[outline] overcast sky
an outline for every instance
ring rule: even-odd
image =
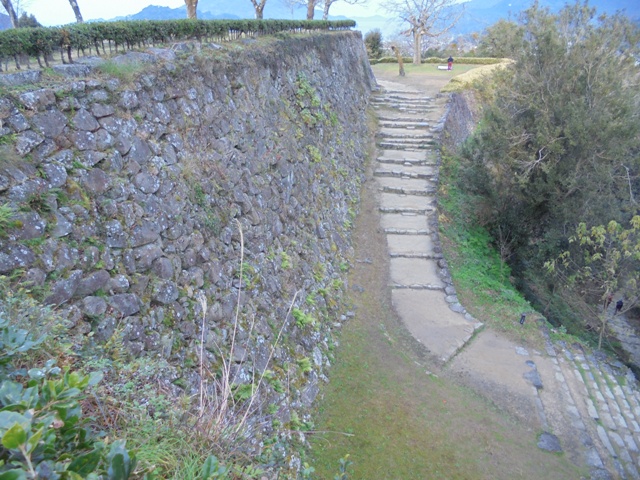
[[[175,8],[184,5],[184,0],[77,0],[84,20],[101,19],[109,19],[119,16],[124,16],[137,13],[145,7],[149,5],[165,6]],[[22,9],[35,16],[42,25],[47,26],[59,25],[76,22],[68,0],[13,0],[14,6],[19,4]],[[378,6],[381,0],[369,0],[367,7],[359,6],[352,6],[340,1],[331,6],[331,15],[360,16],[371,16],[382,12]],[[277,2],[281,0],[267,0],[271,2]],[[236,0],[249,2],[251,0]],[[5,10],[0,7],[0,12]]]

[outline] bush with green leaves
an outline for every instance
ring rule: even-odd
[[[512,55],[514,63],[496,73],[492,85],[483,85],[483,97],[487,100],[479,126],[461,151],[466,161],[458,177],[459,187],[483,200],[476,210],[478,222],[490,232],[494,243],[509,262],[516,280],[524,290],[533,278],[541,278],[545,275],[544,263],[566,251],[572,234],[580,223],[588,225],[606,225],[611,221],[626,225],[637,211],[640,137],[640,95],[637,60],[640,56],[640,28],[622,15],[600,16],[585,4],[577,3],[565,7],[556,14],[536,4],[526,11],[518,25],[502,24],[489,32],[513,40],[508,52],[499,51],[495,53]],[[548,298],[553,296],[558,282],[550,281],[542,292],[532,292],[531,299],[557,319],[563,312],[547,310]],[[597,295],[593,304],[601,303]]]
[[[370,31],[365,34],[364,40],[369,58],[373,59],[377,59],[381,57],[383,52],[383,48],[382,33],[378,28],[374,30]]]
[[[28,360],[24,354],[38,348],[44,338],[34,339],[29,332],[14,325],[3,310],[0,314],[0,444],[0,480],[54,479],[127,480],[136,466],[135,455],[126,450],[124,441],[115,441],[109,445],[99,440],[99,435],[89,427],[87,418],[83,416],[81,405],[88,389],[100,381],[102,374],[98,372],[86,375],[57,367],[55,359],[47,360],[42,367],[23,367]]]

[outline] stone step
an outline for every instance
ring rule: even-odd
[[[376,177],[376,181],[382,191],[386,191],[389,193],[396,193],[408,195],[413,194],[420,195],[424,195],[429,192],[435,193],[435,185],[429,179],[409,178],[383,176],[381,177]],[[417,193],[407,193],[402,190],[412,191]]]
[[[410,151],[414,150],[431,149],[437,143],[433,140],[421,140],[414,142],[409,142],[406,140],[396,142],[388,140],[384,140],[376,144],[380,148],[389,149],[406,150]]]
[[[406,284],[390,283],[389,287],[396,290],[423,290],[436,291],[440,292],[444,290],[442,286],[427,284]],[[421,258],[419,257],[410,257],[413,258]]]
[[[573,364],[564,357],[562,346],[554,346],[547,336],[547,353],[551,358],[553,368],[552,372],[541,372],[544,387],[538,391],[542,407],[550,427],[559,431],[566,451],[579,455],[574,461],[578,464],[586,464],[590,468],[592,478],[612,478],[608,472],[617,470],[612,462],[608,460],[609,456],[598,440],[597,431],[589,421],[586,405],[581,401],[589,395],[581,378],[575,376]],[[562,426],[571,425],[570,430]]]
[[[442,254],[436,254],[416,252],[412,253],[404,253],[393,252],[389,253],[389,258],[396,258],[417,259],[421,259],[438,260],[442,258]],[[400,288],[402,287],[397,287]]]
[[[429,137],[433,137],[433,134],[428,127],[418,127],[407,124],[403,125],[396,125],[388,127],[380,127],[376,135],[377,138],[382,138],[387,137],[398,138]]]
[[[374,106],[378,106],[382,108],[391,109],[405,108],[418,109],[427,109],[434,110],[439,107],[433,102],[428,100],[412,99],[399,99],[391,101],[387,99],[375,99],[370,103]]]
[[[386,144],[392,144],[391,149],[415,149],[416,147],[421,148],[431,148],[437,143],[432,134],[426,134],[424,135],[412,135],[400,136],[382,135],[377,137],[379,145],[383,148],[391,148],[386,146]]]
[[[427,102],[433,102],[436,100],[432,97],[428,97],[417,92],[386,92],[382,95],[374,95],[372,98],[375,100],[380,100],[388,102],[404,101]]]
[[[607,364],[599,361],[594,355],[576,355],[576,359],[580,361],[586,362],[593,378],[593,388],[597,386],[608,407],[615,425],[616,429],[625,429],[629,430],[638,436],[638,442],[640,442],[640,426],[638,426],[638,419],[631,407],[625,393],[621,388],[616,377],[607,372],[608,368]]]
[[[409,236],[412,235],[430,235],[431,231],[428,229],[407,229],[392,227],[383,229],[386,234],[405,235]],[[437,258],[436,257],[432,255],[433,258]],[[430,254],[425,254],[428,255]]]
[[[381,225],[385,232],[392,233],[399,233],[414,234],[411,232],[416,232],[416,234],[430,233],[431,229],[429,225],[429,216],[405,213],[398,214],[385,214],[381,215]]]
[[[382,164],[404,165],[407,166],[422,166],[428,164],[426,160],[422,159],[401,159],[391,158],[379,157],[375,160]]]
[[[430,165],[403,165],[401,169],[399,165],[393,165],[392,168],[385,168],[384,164],[374,171],[374,176],[379,177],[419,178],[433,180],[437,175],[437,167]]]
[[[386,112],[386,116],[395,115],[401,115],[404,117],[408,117],[418,122],[422,122],[434,119],[429,118],[430,114],[436,110],[427,107],[423,108],[399,107],[392,109],[388,107],[384,107],[374,105],[373,108],[377,110],[383,110],[383,112]]]
[[[439,163],[439,157],[431,151],[417,151],[387,150],[386,153],[377,157],[377,162],[381,164],[393,165],[416,166],[429,166],[436,167]],[[396,155],[391,155],[390,152],[396,152]],[[417,155],[408,155],[414,153]]]
[[[581,348],[574,350],[564,345],[563,356],[567,364],[571,366],[573,374],[584,390],[581,397],[582,403],[583,418],[589,431],[595,432],[594,437],[602,458],[610,471],[614,471],[622,478],[640,479],[640,472],[637,467],[640,463],[640,454],[638,446],[640,442],[639,433],[633,431],[637,422],[624,392],[620,389],[621,396],[617,394],[618,380],[607,375],[605,364],[600,363],[594,355],[583,352]]]
[[[383,140],[394,141],[398,142],[402,141],[411,145],[415,143],[432,142],[436,140],[431,132],[421,132],[398,128],[394,131],[390,131],[390,129],[385,129],[376,134],[376,138]]]
[[[434,101],[436,98],[427,96],[420,92],[411,92],[391,91],[385,91],[385,98],[396,99],[405,99],[409,98],[414,99],[419,99],[423,100]],[[412,93],[412,95],[408,94]]]
[[[379,207],[380,213],[387,214],[411,214],[424,215],[435,211],[434,207],[417,208],[405,207],[388,207]]]
[[[436,188],[424,189],[415,189],[396,187],[383,187],[379,190],[386,193],[393,193],[402,195],[427,196],[432,197],[436,192]]]
[[[407,160],[412,161],[414,160],[423,161],[433,156],[429,152],[421,151],[415,152],[417,151],[406,152],[395,150],[380,150],[378,153],[378,158],[393,160]]]
[[[402,122],[415,124],[430,123],[425,117],[425,115],[410,115],[402,114],[395,112],[382,112],[378,111],[377,116],[378,120],[382,122]]]
[[[433,109],[437,107],[432,100],[427,100],[416,98],[392,98],[388,97],[374,97],[370,104],[383,106],[387,108],[396,108],[399,106],[406,106],[418,108],[429,108]]]
[[[397,282],[397,286],[392,285],[392,301],[394,308],[412,335],[443,363],[448,362],[470,339],[476,330],[483,325],[478,322],[472,322],[466,319],[464,315],[452,314],[452,307],[443,300],[443,291],[428,284],[417,284],[413,285],[406,282]],[[434,324],[434,318],[438,320]]]
[[[410,120],[382,120],[377,123],[384,128],[396,128],[419,129],[425,129],[432,128],[433,124],[430,122],[421,122]]]
[[[431,259],[419,257],[390,257],[390,280],[393,285],[404,286],[421,286],[416,288],[425,288],[427,287],[444,289],[445,285],[438,274],[438,270],[437,263]]]
[[[386,236],[389,256],[393,258],[434,258],[432,253],[433,249],[433,243],[430,235],[401,235],[389,232]]]

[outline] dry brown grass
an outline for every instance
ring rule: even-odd
[[[505,68],[513,63],[513,60],[508,59],[504,59],[503,62],[496,64],[479,66],[461,74],[452,77],[450,81],[442,90],[444,92],[458,92],[472,87],[474,83],[481,80],[485,80],[499,70]]]

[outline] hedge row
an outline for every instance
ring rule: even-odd
[[[474,65],[484,65],[501,63],[504,59],[487,57],[458,57],[455,61],[458,63]],[[447,58],[429,57],[422,59],[421,63],[436,64],[447,64]],[[370,59],[371,64],[380,63],[397,63],[397,58],[394,56],[387,56],[376,60],[374,59]],[[403,61],[406,63],[413,63],[413,57],[403,57]]]
[[[16,58],[16,67],[20,68],[18,57],[23,55],[36,58],[41,66],[40,56],[48,66],[48,59],[54,51],[67,52],[68,62],[72,61],[71,54],[73,50],[80,52],[91,51],[95,48],[97,55],[105,54],[105,41],[110,51],[119,48],[128,49],[189,39],[221,41],[235,39],[242,35],[254,36],[282,32],[298,32],[322,30],[348,29],[355,26],[355,22],[351,20],[332,21],[280,20],[190,20],[186,19],[166,21],[127,21],[72,24],[60,27],[40,28],[23,28],[0,31],[0,58]]]

